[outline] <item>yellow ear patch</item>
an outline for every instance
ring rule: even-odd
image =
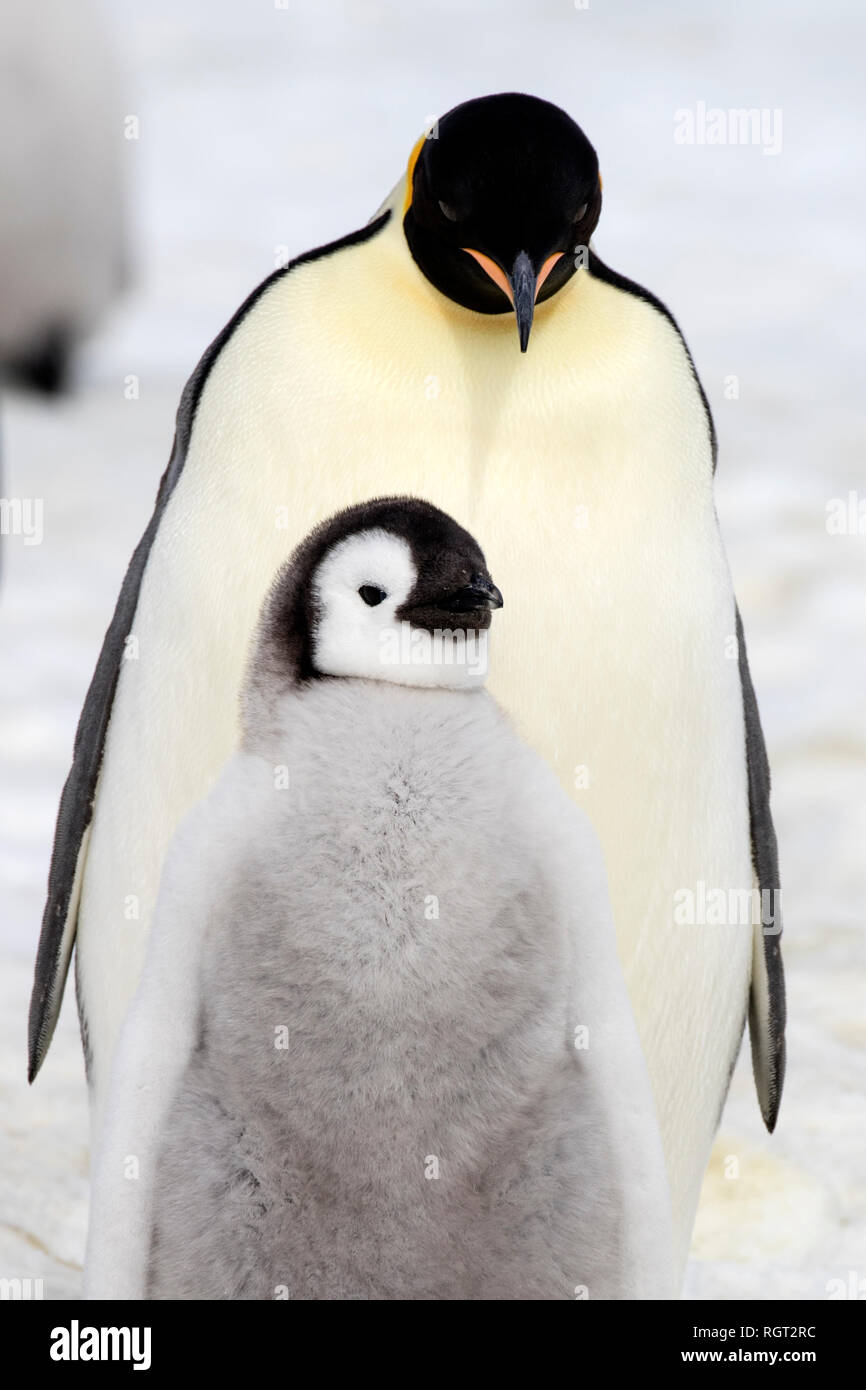
[[[600,189],[603,189],[603,183],[601,174],[599,171],[599,176],[598,180]]]
[[[412,201],[413,181],[414,168],[423,146],[427,137],[426,134],[422,134],[412,149],[408,162],[406,180],[406,193],[403,210],[404,216]]]

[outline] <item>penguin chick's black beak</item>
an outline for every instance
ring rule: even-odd
[[[531,260],[525,252],[521,251],[518,255],[508,278],[511,289],[517,322],[521,352],[526,352],[533,320],[536,292],[536,276]]]
[[[468,612],[486,608],[491,609],[503,607],[503,599],[500,591],[493,583],[482,576],[476,574],[470,583],[442,600],[442,608],[449,612]]]

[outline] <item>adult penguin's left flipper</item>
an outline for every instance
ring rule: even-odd
[[[779,902],[779,876],[777,844],[770,808],[770,772],[755,693],[749,669],[741,616],[737,608],[736,621],[740,673],[743,696],[748,777],[752,858],[758,887],[761,891],[761,912],[755,929],[749,1011],[749,1025],[753,1070],[761,1110],[767,1128],[772,1132],[778,1116],[785,1071],[785,1033],[786,1011],[784,973],[780,944],[782,924]]]

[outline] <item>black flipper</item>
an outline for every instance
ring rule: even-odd
[[[782,921],[779,900],[780,883],[776,837],[770,810],[770,772],[755,693],[749,670],[742,620],[737,608],[736,627],[744,711],[752,857],[762,902],[761,921],[756,925],[749,1010],[749,1028],[754,1077],[763,1118],[769,1131],[774,1130],[780,1105],[785,1069],[785,1034],[786,1012],[784,973],[780,944]]]
[[[263,293],[277,280],[299,266],[372,238],[384,227],[392,214],[387,210],[363,228],[339,240],[306,253],[276,271],[256,288],[206,351],[184,389],[177,414],[175,438],[169,463],[160,483],[154,513],[131,559],[85,701],[76,733],[72,766],[61,795],[48,882],[48,891],[36,961],[28,1030],[28,1077],[31,1083],[37,1074],[51,1042],[61,1003],[76,929],[81,856],[86,841],[126,636],[132,630],[142,579],[162,516],[183,468],[189,444],[195,413],[206,381],[221,350]]]

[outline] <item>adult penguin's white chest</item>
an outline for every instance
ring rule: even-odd
[[[210,373],[199,404],[187,459],[152,549],[108,734],[83,886],[79,970],[94,1051],[97,1105],[111,1044],[137,978],[164,851],[179,818],[203,794],[237,742],[239,684],[258,610],[278,564],[317,521],[345,505],[378,495],[413,493],[442,507],[478,537],[505,602],[492,646],[491,691],[592,817],[604,845],[622,957],[657,1098],[677,1204],[689,1223],[747,998],[751,929],[677,923],[674,894],[751,888],[745,756],[732,591],[712,504],[710,442],[699,394],[677,333],[656,309],[582,272],[537,314],[527,354],[520,355],[513,317],[472,315],[438,294],[413,266],[396,216],[374,239],[296,269],[272,285],[234,332]]]

